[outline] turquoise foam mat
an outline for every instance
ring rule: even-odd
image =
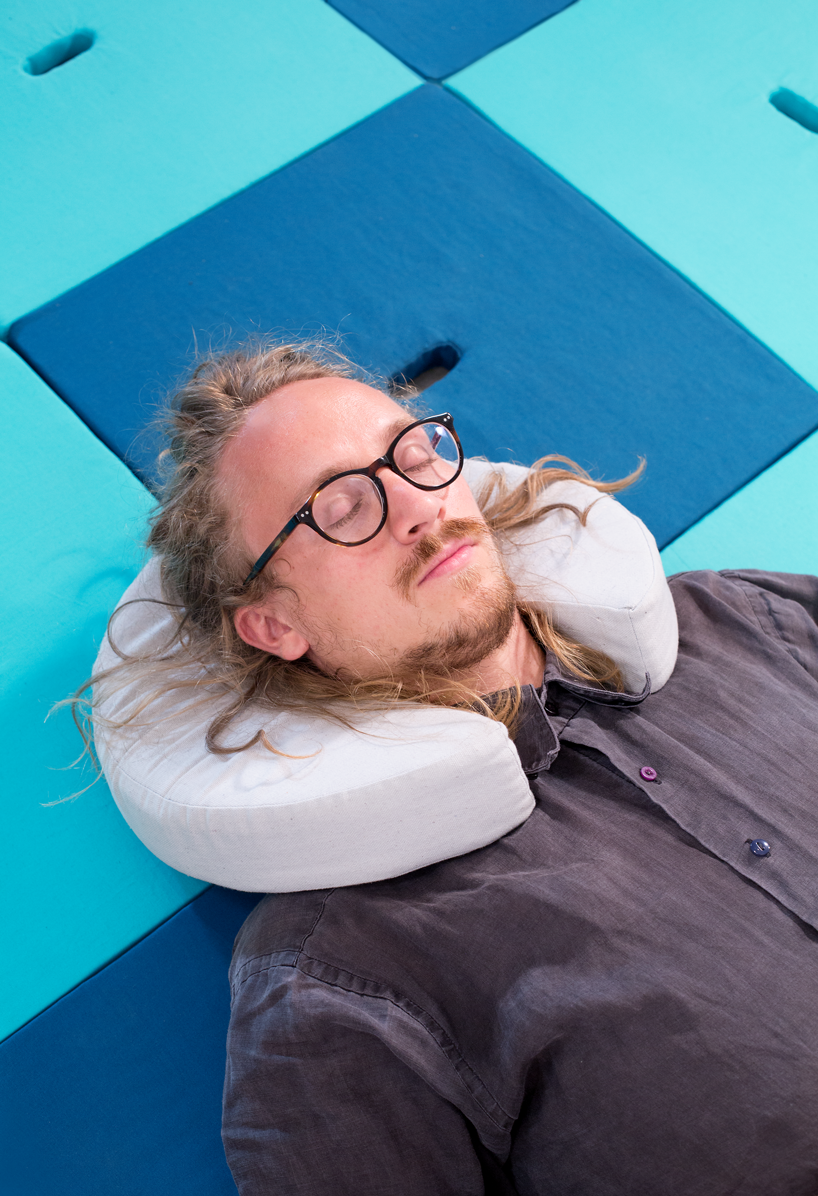
[[[815,574],[818,570],[818,436],[816,432],[670,544],[661,554],[666,574],[694,569],[753,568],[774,571]]]
[[[583,0],[452,78],[449,84],[673,265],[813,384],[818,383],[818,336],[814,333],[818,300],[818,136],[771,104],[770,97],[783,89],[801,99],[783,105],[818,128],[818,7],[809,0],[661,0]]]
[[[4,743],[3,791],[4,808],[0,951],[7,980],[0,992],[0,1037],[8,1034],[163,921],[207,886],[168,868],[146,850],[121,818],[102,780],[73,800],[63,801],[94,779],[91,769],[68,768],[82,747],[68,710],[61,709],[45,721],[53,704],[68,695],[89,675],[110,611],[143,562],[140,541],[151,499],[129,471],[7,346],[0,345],[0,388],[4,433],[0,446],[3,517],[0,523],[0,559],[3,573],[0,657],[3,661],[0,712]]]
[[[322,0],[248,0],[236,6],[215,0],[143,0],[137,5],[115,0],[85,0],[81,7],[64,0],[15,1],[4,6],[0,28],[0,104],[4,126],[0,199],[0,328],[345,129],[418,84],[419,78]],[[93,44],[61,65],[33,74],[71,51],[70,37]]]

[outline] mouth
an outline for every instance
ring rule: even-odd
[[[428,581],[447,576],[456,572],[470,562],[477,540],[472,538],[454,540],[446,545],[431,561],[427,569],[418,580],[417,585],[421,586]]]

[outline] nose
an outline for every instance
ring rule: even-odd
[[[386,525],[393,536],[400,542],[406,544],[414,543],[430,532],[435,531],[440,522],[446,518],[446,505],[450,490],[449,486],[433,491],[424,491],[413,485],[392,470],[384,467],[378,474],[386,492],[388,509]]]

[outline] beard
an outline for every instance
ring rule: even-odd
[[[455,577],[456,586],[473,597],[469,607],[458,612],[451,624],[437,631],[434,637],[404,652],[394,665],[393,674],[407,681],[432,674],[449,678],[472,669],[505,643],[513,627],[517,605],[515,588],[505,569],[499,549],[491,532],[485,523],[472,519],[454,519],[443,522],[439,535],[427,535],[415,545],[412,555],[398,570],[394,582],[395,587],[407,601],[412,601],[412,584],[432,559],[452,540],[473,537],[489,550],[492,560],[488,574],[477,566],[468,566]]]

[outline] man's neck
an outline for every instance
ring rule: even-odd
[[[545,652],[530,633],[517,610],[515,614],[513,626],[508,638],[502,646],[482,661],[462,680],[477,693],[488,694],[511,688],[516,684],[522,686],[530,684],[538,688],[542,683],[545,664]]]

